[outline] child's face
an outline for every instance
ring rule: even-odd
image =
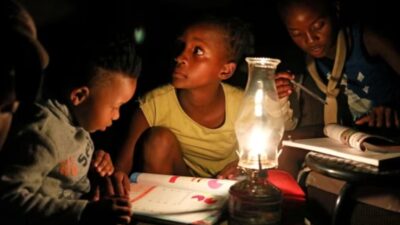
[[[226,34],[219,28],[215,26],[204,24],[199,24],[188,28],[179,39],[182,45],[182,48],[175,60],[176,60],[176,64],[173,76],[172,84],[177,88],[191,88],[200,87],[211,84],[219,83],[221,79],[228,61],[227,45],[224,37]]]
[[[282,17],[290,36],[297,46],[310,55],[315,58],[332,57],[335,53],[334,49],[336,37],[333,27],[332,20],[329,16],[317,7],[312,7],[304,5],[292,5],[287,8]]]
[[[136,89],[137,79],[124,76],[118,72],[111,72],[107,71],[107,73],[116,73],[118,74],[106,75],[109,76],[89,89],[89,95],[81,102],[76,105],[72,99],[72,102],[74,106],[72,110],[80,125],[89,132],[94,132],[99,130],[104,131],[107,127],[111,126],[113,121],[118,119],[120,115],[119,112],[120,106],[129,101],[133,96]]]

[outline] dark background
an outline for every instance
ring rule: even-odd
[[[143,27],[146,33],[145,41],[138,45],[138,50],[143,60],[143,70],[139,80],[137,92],[133,100],[121,109],[121,119],[115,123],[107,132],[93,134],[97,146],[114,152],[119,146],[129,123],[129,117],[136,103],[135,99],[142,94],[151,89],[168,81],[170,77],[170,70],[172,63],[172,47],[177,34],[185,24],[198,14],[208,12],[239,16],[250,24],[255,38],[254,49],[254,55],[281,58],[283,67],[288,61],[293,70],[302,65],[302,53],[294,46],[281,23],[272,0],[145,0],[141,1],[129,0],[20,0],[28,9],[34,18],[38,29],[39,38],[49,52],[51,66],[51,58],[60,54],[60,46],[68,47],[73,44],[72,39],[80,36],[84,38],[90,37],[96,39],[121,30],[132,30],[138,27]],[[364,23],[386,36],[396,41],[400,39],[397,31],[400,26],[399,11],[394,0],[342,0],[341,15],[346,21]],[[245,70],[239,70],[230,82],[243,87],[247,79]]]
[[[183,26],[193,17],[204,12],[215,12],[222,14],[239,16],[251,24],[255,39],[255,55],[282,58],[284,62],[287,57],[295,62],[297,57],[301,58],[301,54],[289,38],[275,10],[274,2],[279,0],[148,0],[140,1],[131,0],[20,0],[29,10],[37,23],[39,38],[50,53],[50,58],[60,53],[60,46],[67,46],[74,43],[70,40],[81,35],[82,39],[90,35],[95,39],[120,30],[132,30],[138,27],[143,27],[146,32],[146,37],[144,42],[137,47],[143,59],[143,70],[137,95],[168,81],[169,77],[168,71],[172,63],[172,48],[176,36]],[[395,34],[399,27],[400,21],[398,17],[399,11],[395,5],[395,1],[387,0],[342,0],[341,13],[343,18],[348,21],[360,21],[367,24],[390,38],[398,40],[399,36]],[[240,86],[245,79],[236,77]]]

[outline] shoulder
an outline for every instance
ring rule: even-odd
[[[226,83],[222,83],[223,88],[225,93],[236,97],[242,97],[244,93],[244,90],[242,88],[234,86],[231,85]]]
[[[37,104],[24,105],[19,108],[13,119],[13,123],[10,131],[9,138],[7,145],[7,150],[10,150],[11,154],[18,154],[18,152],[33,148],[34,149],[45,149],[49,152],[53,152],[55,148],[54,142],[51,140],[51,136],[55,134],[53,130],[49,129],[49,123],[52,119],[51,113],[41,104],[37,103]],[[26,154],[36,154],[33,152],[39,152],[35,150],[35,151],[26,152]]]
[[[167,84],[152,90],[147,93],[143,96],[139,98],[140,103],[143,104],[147,102],[155,101],[156,100],[162,98],[168,98],[175,95],[175,89],[172,85],[168,84]]]
[[[19,122],[14,132],[16,140],[27,139],[25,144],[42,145],[49,149],[53,149],[57,146],[68,146],[72,147],[76,143],[78,139],[86,139],[88,135],[84,129],[79,127],[73,126],[66,113],[67,107],[61,104],[62,109],[55,107],[54,102],[47,101],[42,103],[38,103],[28,108],[24,108],[20,115],[21,117],[17,119]]]
[[[159,125],[168,121],[169,121],[177,115],[181,113],[181,109],[178,101],[176,95],[176,89],[172,85],[168,84],[155,89],[149,92],[145,95],[143,97],[139,98],[140,108],[149,125],[154,126]]]
[[[368,27],[362,27],[360,33],[361,33],[364,46],[370,56],[380,56],[384,54],[386,50],[393,50],[395,49],[391,40],[375,30]]]
[[[38,110],[36,115],[34,115],[33,119],[30,125],[31,128],[40,132],[46,133],[48,136],[52,134],[47,132],[51,131],[63,130],[67,127],[73,128],[72,123],[72,119],[70,119],[70,113],[67,106],[59,103],[55,101],[48,100],[48,101],[37,104]]]
[[[17,133],[32,132],[41,133],[48,128],[49,121],[53,119],[52,113],[51,112],[44,103],[37,103],[30,105],[25,105],[19,108],[14,118],[14,124],[13,128]]]
[[[244,95],[244,90],[238,87],[237,87],[227,84],[222,83],[224,89],[226,102],[227,109],[237,111],[240,107],[241,106]]]

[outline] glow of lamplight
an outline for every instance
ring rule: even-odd
[[[249,157],[254,158],[252,157],[257,157],[258,154],[262,155],[266,154],[264,152],[266,149],[265,133],[265,131],[261,126],[257,125],[255,125],[252,130],[249,136],[248,148],[249,150]]]
[[[260,126],[254,128],[253,129],[249,136],[248,149],[247,147],[248,152],[246,153],[247,157],[246,164],[252,168],[255,169],[259,168],[259,169],[263,167],[266,168],[273,167],[270,165],[274,162],[271,162],[268,158],[268,151],[271,150],[268,146],[270,143],[269,139],[271,134],[271,131],[269,131],[264,128],[264,129]]]
[[[259,81],[257,83],[257,89],[254,96],[254,114],[256,118],[255,124],[253,126],[250,132],[248,142],[248,161],[257,161],[260,163],[261,156],[265,155],[265,151],[267,148],[265,140],[263,141],[265,137],[266,133],[265,128],[264,130],[262,121],[263,111],[263,99],[264,101],[263,83]]]
[[[254,99],[255,103],[255,110],[254,112],[256,117],[261,117],[263,114],[263,110],[262,105],[263,107],[264,94],[263,89],[263,85],[261,81],[258,81],[257,84],[257,89],[255,93]]]

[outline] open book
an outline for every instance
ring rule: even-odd
[[[217,222],[225,206],[229,196],[229,189],[236,181],[231,180],[204,178],[191,177],[167,175],[144,173],[133,173],[130,178],[131,182],[130,200],[132,205],[132,210],[133,218],[137,215],[144,216],[148,218],[154,218],[171,222],[185,224],[213,224]]]
[[[369,134],[355,130],[354,129],[336,124],[329,124],[324,127],[324,134],[328,137],[322,138],[317,138],[293,140],[284,140],[282,144],[285,146],[300,148],[327,154],[360,162],[379,167],[384,167],[392,165],[397,162],[400,162],[400,144],[388,138],[376,135]]]
[[[395,141],[388,138],[382,136],[374,135],[363,132],[358,131],[354,129],[336,124],[329,124],[324,127],[324,133],[326,136],[338,141],[344,144],[362,151],[371,151],[385,153],[396,151],[400,152],[400,144],[395,142]]]

